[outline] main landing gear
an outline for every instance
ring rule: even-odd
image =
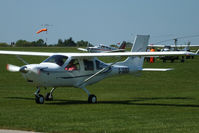
[[[43,104],[44,102],[44,96],[38,93],[40,93],[40,88],[37,88],[37,91],[34,93],[35,97],[35,102],[38,104]],[[52,94],[55,89],[54,87],[49,93],[46,93],[45,98],[46,101],[53,101],[53,95]]]
[[[95,95],[91,94],[90,93],[85,87],[82,87],[82,88],[88,95],[88,103],[97,103],[97,97]]]
[[[94,95],[89,95],[88,98],[88,103],[97,103],[97,97]]]
[[[53,97],[52,93],[54,92],[55,88],[51,88],[53,89],[49,92],[47,93],[46,94],[44,99],[44,96],[40,94],[40,88],[37,88],[36,92],[34,93],[35,97],[35,102],[38,104],[44,104],[44,100],[49,101],[53,101]],[[91,94],[90,93],[85,87],[81,87],[88,95],[88,103],[97,103],[97,97],[95,95]]]

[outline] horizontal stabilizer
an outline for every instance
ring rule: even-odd
[[[173,68],[143,68],[142,71],[168,71],[175,70]]]

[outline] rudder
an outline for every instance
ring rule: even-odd
[[[137,35],[134,41],[133,46],[131,50],[131,52],[145,52],[148,45],[148,40],[149,42],[150,35]]]
[[[130,71],[135,71],[142,70],[143,63],[144,59],[144,57],[132,56],[134,57],[128,57],[125,61],[117,63],[117,65],[121,65],[128,66]],[[151,35],[137,35],[135,39],[132,47],[131,52],[145,52],[147,48],[150,36]]]

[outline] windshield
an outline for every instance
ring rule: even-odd
[[[62,66],[68,58],[67,56],[58,55],[54,55],[50,57],[43,61],[44,62],[56,63],[57,65]]]

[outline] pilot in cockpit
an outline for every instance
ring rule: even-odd
[[[71,60],[69,64],[65,67],[65,70],[70,71],[77,70],[77,67],[75,63],[75,60]]]

